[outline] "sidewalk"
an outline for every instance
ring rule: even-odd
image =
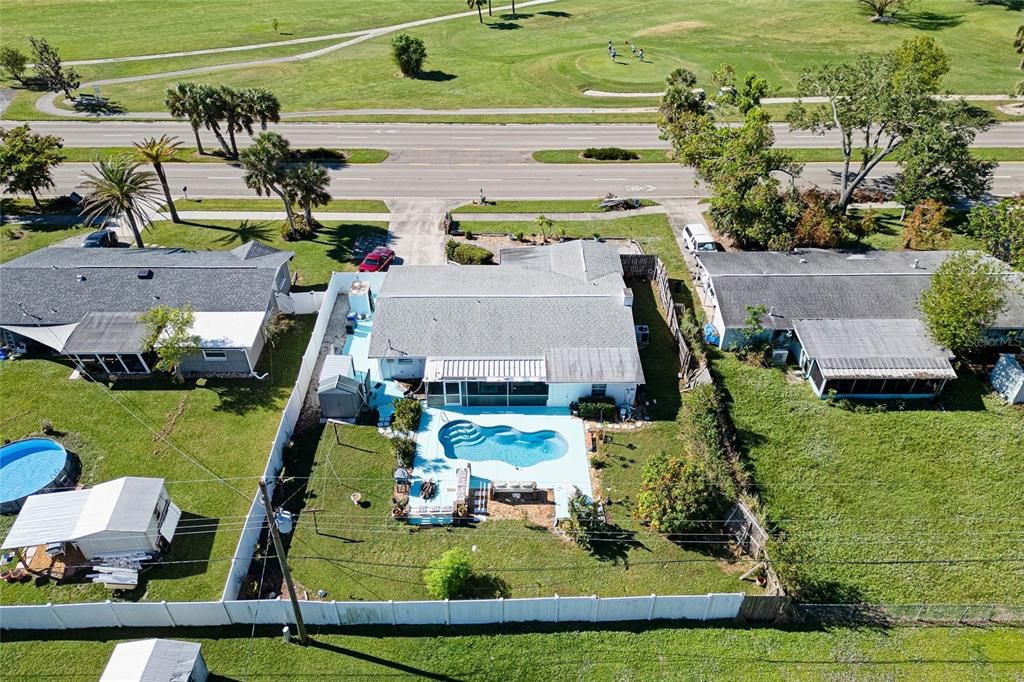
[[[214,211],[178,211],[179,217],[185,221],[214,220],[285,220],[286,216],[285,211]],[[392,217],[389,213],[330,212],[314,211],[314,217],[321,221],[352,222],[389,222]]]

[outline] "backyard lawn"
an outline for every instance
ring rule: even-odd
[[[417,79],[393,77],[388,35],[306,61],[222,71],[207,78],[235,86],[259,85],[275,91],[287,111],[304,111],[328,108],[398,107],[446,108],[461,107],[584,106],[651,104],[652,99],[603,99],[582,96],[587,89],[617,92],[650,92],[659,90],[670,71],[681,66],[693,70],[703,83],[722,62],[733,62],[739,75],[754,70],[780,87],[781,94],[793,94],[800,72],[810,66],[892,48],[903,40],[926,33],[950,53],[953,67],[944,85],[956,93],[1008,93],[1020,78],[1011,48],[1016,22],[1003,3],[966,3],[961,0],[922,0],[896,25],[874,24],[859,3],[816,0],[781,5],[774,0],[703,0],[681,4],[672,0],[564,0],[544,8],[524,8],[518,16],[496,15],[482,25],[469,17],[408,30],[425,41],[430,55],[426,75]],[[130,110],[161,111],[164,90],[174,79],[157,79],[104,86],[104,94]],[[158,39],[180,50],[195,40],[196,35],[159,24],[162,36],[189,35],[189,40]],[[420,17],[463,8],[453,5],[416,5]],[[625,39],[645,48],[644,63],[629,55]],[[619,46],[621,57],[613,62],[604,48],[610,38]],[[247,29],[269,25],[269,17],[258,17],[242,25]],[[28,8],[5,21],[19,28]],[[90,56],[111,49],[100,42],[90,50]],[[327,10],[325,26],[343,11]],[[167,66],[152,61],[154,72]],[[104,75],[104,67],[95,67],[95,75]]]
[[[1023,574],[1018,521],[1024,500],[1019,474],[1024,463],[1024,411],[1002,405],[983,382],[963,369],[958,380],[948,385],[937,405],[894,405],[885,410],[851,410],[816,399],[805,380],[787,376],[781,370],[753,368],[726,354],[712,362],[731,398],[732,417],[773,520],[789,531],[793,552],[816,589],[815,599],[897,603],[1017,603]]]
[[[81,225],[56,225],[40,223],[30,224],[4,225],[0,229],[0,263],[14,259],[36,250],[73,237],[83,237],[93,230]]]
[[[90,485],[127,475],[165,477],[171,498],[184,510],[180,531],[166,560],[187,562],[153,569],[138,596],[150,600],[206,600],[218,598],[248,509],[284,405],[294,383],[315,318],[297,316],[295,328],[274,348],[264,351],[258,371],[271,373],[267,381],[199,379],[178,385],[165,378],[114,382],[109,389],[83,379],[70,380],[71,365],[57,361],[25,359],[0,363],[0,403],[5,407],[0,422],[0,437],[14,440],[39,432],[41,421],[50,419],[65,445],[82,460],[81,484]],[[32,583],[13,585],[0,582],[0,604],[91,601],[109,598],[109,590],[94,584],[35,587]],[[5,536],[15,517],[0,517],[0,535]],[[216,477],[228,478],[226,485]]]
[[[264,680],[288,678],[373,680],[394,677],[419,677],[444,680],[498,680],[568,679],[604,680],[707,679],[808,680],[835,679],[906,680],[983,680],[1012,679],[1020,673],[1024,634],[1020,629],[938,628],[793,630],[772,628],[728,628],[691,624],[681,628],[658,623],[620,625],[601,631],[586,625],[554,626],[532,624],[518,628],[354,628],[312,631],[313,644],[305,648],[282,642],[278,628],[237,628],[76,632],[61,640],[63,633],[7,632],[0,653],[0,665],[11,679],[30,679],[59,663],[63,680],[97,680],[117,642],[149,637],[170,637],[200,642],[213,679]]]
[[[425,599],[422,569],[451,546],[471,550],[476,569],[484,576],[474,583],[471,594],[479,597],[508,596],[676,594],[757,590],[752,583],[737,580],[748,564],[721,553],[722,543],[676,543],[642,528],[631,517],[632,499],[638,489],[640,467],[655,450],[681,447],[676,419],[680,401],[672,341],[649,286],[635,286],[635,310],[638,323],[652,326],[652,344],[641,352],[654,422],[632,434],[615,433],[610,443],[601,447],[600,491],[612,501],[608,511],[620,534],[603,543],[594,555],[553,534],[548,527],[525,520],[488,520],[473,528],[416,528],[390,519],[394,458],[387,441],[372,427],[333,425],[300,441],[286,474],[309,483],[304,495],[290,488],[296,512],[304,508],[288,554],[297,581],[311,593],[326,589],[328,599]],[[348,497],[358,491],[368,506],[353,506]]]
[[[168,221],[155,223],[142,234],[148,246],[181,247],[192,249],[232,249],[247,241],[258,240],[279,249],[293,251],[296,255],[289,265],[296,287],[301,289],[325,288],[332,272],[354,270],[363,255],[377,245],[385,243],[388,238],[387,223],[338,223],[326,222],[313,239],[297,241],[285,241],[280,234],[281,220],[254,220],[250,221],[206,221],[176,225]]]

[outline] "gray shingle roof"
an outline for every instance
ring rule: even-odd
[[[182,249],[119,249],[43,248],[0,266],[0,324],[65,324],[79,322],[89,312],[140,312],[159,304],[178,306],[189,304],[197,311],[221,312],[232,311],[264,311],[268,306],[277,269],[292,257],[293,253],[250,244],[233,251],[189,251]],[[139,272],[151,270],[151,277],[139,278]]]
[[[923,324],[917,319],[878,319],[844,320],[829,319],[825,320],[796,320],[795,331],[805,353],[816,360],[823,375],[828,378],[935,378],[953,379],[957,376],[949,361],[953,354],[931,342]]]
[[[500,251],[500,262],[503,267],[519,267],[531,270],[557,273],[585,282],[591,282],[612,275],[622,276],[623,272],[618,250],[615,246],[590,240],[576,240],[549,245],[506,249]]]
[[[934,271],[952,252],[871,251],[860,255],[841,251],[807,250],[802,254],[789,255],[775,252],[733,252],[700,254],[700,262],[712,276],[713,285],[725,326],[734,328],[743,327],[748,306],[762,305],[774,313],[763,320],[767,328],[790,329],[796,319],[918,319],[922,317],[918,304],[921,293],[928,288]],[[1024,297],[1021,292],[1019,275],[1008,274],[1012,287],[1007,296],[1007,307],[997,318],[995,327],[1008,328],[1024,327]]]

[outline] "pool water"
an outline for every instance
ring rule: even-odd
[[[568,441],[559,433],[549,430],[533,432],[524,432],[509,426],[481,426],[467,420],[457,420],[444,425],[438,432],[438,438],[443,447],[445,456],[451,459],[463,459],[471,462],[500,461],[516,467],[527,467],[561,458],[569,451]]]
[[[74,477],[66,450],[61,444],[46,438],[31,438],[11,443],[0,448],[0,513],[14,513],[20,509],[23,498],[53,487],[65,485]]]

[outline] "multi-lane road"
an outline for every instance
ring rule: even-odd
[[[614,146],[636,149],[669,147],[658,136],[658,129],[652,124],[510,124],[506,125],[401,123],[397,124],[323,123],[281,123],[272,127],[297,147],[380,148],[392,151],[471,151],[487,150],[510,151],[534,151],[544,149],[571,149],[595,146]],[[163,134],[179,136],[186,144],[194,143],[191,128],[182,122],[131,122],[37,121],[30,124],[36,132],[57,135],[70,147],[100,147],[125,146],[144,137]],[[1024,123],[1002,123],[978,135],[976,145],[982,147],[1024,147]],[[780,147],[840,147],[837,134],[821,136],[802,131],[790,131],[787,124],[773,124]],[[204,143],[216,149],[216,142],[211,134],[203,132]],[[18,122],[2,121],[0,127],[14,127]]]

